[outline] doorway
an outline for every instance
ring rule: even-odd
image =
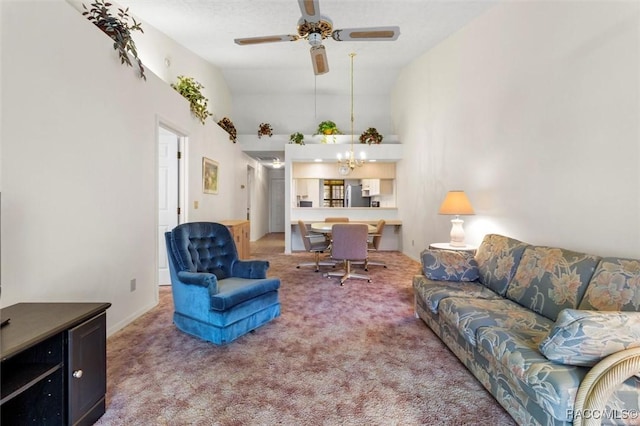
[[[183,167],[181,167],[181,152],[185,137],[166,127],[158,125],[158,208],[158,231],[157,242],[158,264],[157,285],[170,285],[171,282],[164,234],[177,226],[181,221],[182,211],[181,198],[181,175]]]
[[[270,198],[269,202],[270,210],[270,222],[269,233],[280,233],[285,232],[285,214],[284,210],[285,204],[285,182],[283,178],[272,178],[270,181]]]
[[[247,187],[246,198],[246,219],[251,222],[252,218],[252,203],[254,180],[255,170],[252,166],[248,165],[247,168],[247,179],[246,177],[247,184],[246,189]]]

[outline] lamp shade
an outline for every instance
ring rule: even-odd
[[[472,206],[464,191],[458,190],[453,191],[449,191],[446,196],[440,207],[439,214],[454,215],[471,215],[475,214]]]

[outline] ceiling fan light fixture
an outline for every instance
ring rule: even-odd
[[[317,32],[313,32],[308,35],[308,41],[310,45],[314,47],[319,46],[321,45],[322,41],[322,36],[321,34]]]
[[[310,50],[311,54],[314,71],[314,75],[321,75],[327,73],[329,70],[326,54],[324,46],[320,45],[318,46],[312,46]]]
[[[297,0],[301,15],[297,23],[297,35],[279,35],[233,39],[237,45],[250,45],[288,41],[307,40],[311,46],[311,54],[313,67],[315,75],[325,74],[329,71],[328,60],[322,42],[325,39],[331,38],[336,41],[392,41],[397,39],[400,33],[399,26],[391,26],[360,28],[346,28],[333,30],[333,21],[320,13],[319,0]]]

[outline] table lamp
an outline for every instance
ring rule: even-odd
[[[451,220],[452,226],[450,234],[450,245],[454,247],[464,247],[465,245],[464,239],[463,220],[459,218],[459,215],[471,215],[475,214],[472,206],[464,191],[458,190],[448,192],[439,209],[439,214],[455,215],[455,218]]]

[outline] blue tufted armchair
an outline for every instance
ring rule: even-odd
[[[226,344],[272,320],[280,315],[280,306],[278,292],[280,285],[280,278],[267,278],[266,273],[270,263],[262,260],[239,260],[234,240],[228,228],[222,224],[205,222],[183,223],[165,234],[172,285],[172,291],[175,309],[173,319],[178,329],[219,345]]]

